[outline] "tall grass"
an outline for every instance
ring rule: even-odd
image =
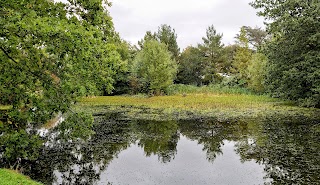
[[[167,94],[169,95],[186,94],[199,93],[197,94],[204,93],[223,94],[244,94],[249,95],[254,94],[253,92],[245,88],[235,87],[231,87],[219,85],[220,84],[206,86],[202,86],[200,87],[192,85],[176,84],[172,85],[167,88]]]

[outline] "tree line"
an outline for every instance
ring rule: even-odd
[[[127,86],[115,86],[115,93],[138,93],[165,94],[167,87],[172,84],[184,84],[200,86],[214,84],[221,84],[233,87],[248,87],[258,92],[262,92],[264,90],[261,80],[263,73],[260,73],[264,64],[265,59],[263,54],[258,51],[264,41],[267,37],[267,33],[260,28],[254,28],[243,26],[236,38],[237,44],[225,46],[222,42],[223,34],[217,32],[213,25],[209,26],[206,31],[206,36],[201,39],[204,41],[196,46],[189,46],[181,52],[177,43],[177,35],[172,27],[165,24],[158,27],[158,31],[154,33],[147,31],[143,39],[138,42],[138,46],[129,47],[134,57],[128,59],[127,78],[121,78],[123,84],[127,84]]]
[[[213,25],[208,27],[201,43],[196,46],[189,46],[181,52],[177,43],[177,35],[170,25],[160,25],[157,32],[148,31],[138,45],[134,46],[123,40],[115,30],[108,8],[112,4],[105,0],[74,0],[64,3],[45,0],[15,1],[3,0],[0,3],[0,104],[9,107],[0,109],[0,164],[17,169],[22,161],[37,159],[44,141],[46,140],[31,130],[45,123],[60,113],[67,115],[61,134],[68,134],[74,137],[87,136],[92,126],[92,116],[82,113],[72,113],[71,106],[79,97],[83,96],[131,93],[146,93],[154,95],[165,94],[168,86],[174,83],[198,85],[220,84],[232,87],[245,87],[260,93],[268,93],[273,96],[294,101],[303,106],[320,108],[320,40],[319,1],[315,0],[279,1],[257,0],[250,4],[260,10],[259,15],[271,20],[266,30],[243,26],[236,37],[237,44],[225,46],[221,41],[223,34],[218,32]]]
[[[222,42],[223,33],[218,33],[213,25],[208,27],[201,43],[196,46],[190,46],[184,49],[181,53],[177,44],[177,35],[172,27],[168,25],[161,25],[155,33],[148,31],[133,52],[136,56],[129,65],[128,92],[146,92],[159,94],[159,91],[164,93],[167,86],[173,83],[189,84],[199,86],[203,85],[216,84],[233,87],[244,87],[259,93],[266,93],[274,97],[295,101],[299,106],[314,107],[320,107],[320,80],[319,33],[320,23],[318,14],[320,5],[319,1],[277,1],[273,3],[267,0],[261,0],[250,3],[251,6],[261,10],[258,14],[268,19],[270,23],[266,23],[267,30],[245,26],[241,27],[239,32],[236,36],[236,44],[225,46]],[[164,75],[158,72],[156,66],[163,67],[163,65],[168,66],[166,81],[160,80]],[[171,61],[166,57],[160,58],[155,55],[163,52],[168,52],[171,56]],[[163,50],[156,49],[156,42],[160,45],[165,45],[167,50],[162,46]],[[141,70],[143,74],[136,72],[145,67],[149,70]],[[150,85],[155,82],[159,87]],[[153,46],[147,42],[154,42]],[[159,63],[155,65],[157,57]]]

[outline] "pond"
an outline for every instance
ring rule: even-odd
[[[101,116],[96,116],[94,129],[95,133],[90,140],[85,142],[80,140],[75,141],[54,139],[47,143],[41,158],[33,164],[29,164],[28,174],[33,178],[46,184],[135,184],[181,184],[185,185],[192,184],[292,184],[320,184],[320,130],[318,121],[294,121],[286,119],[267,119],[221,122],[215,119],[206,119],[167,121],[133,120],[128,120],[109,115]]]

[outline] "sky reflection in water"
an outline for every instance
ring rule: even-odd
[[[158,155],[152,155],[146,158],[144,151],[136,144],[131,145],[127,150],[121,152],[116,160],[115,158],[108,167],[107,170],[101,173],[101,181],[97,184],[105,184],[108,180],[114,184],[130,184],[134,185],[147,184],[161,184],[165,185],[172,184],[203,184],[201,185],[210,184],[263,184],[265,174],[262,166],[252,161],[240,162],[240,156],[234,151],[235,142],[225,140],[221,149],[222,153],[213,162],[209,162],[206,158],[206,153],[202,151],[203,146],[194,141],[189,140],[186,136],[180,135],[180,139],[177,145],[177,154],[171,162],[167,163],[162,163],[158,161]]]
[[[153,184],[319,184],[320,180],[319,174],[320,164],[320,132],[319,121],[308,121],[304,123],[299,120],[265,119],[222,123],[216,120],[155,121],[139,120],[132,121],[115,119],[109,116],[101,116],[96,118],[95,129],[96,134],[88,142],[72,141],[64,142],[58,138],[52,141],[50,147],[45,148],[42,157],[36,163],[32,164],[28,175],[46,184]]]

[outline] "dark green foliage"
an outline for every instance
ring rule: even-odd
[[[171,28],[171,26],[169,25],[164,24],[159,27],[157,33],[155,33],[156,36],[158,40],[162,43],[166,44],[168,48],[168,51],[170,51],[172,55],[172,59],[178,61],[178,59],[180,52],[180,48],[178,47],[177,40],[177,34],[175,33],[175,29]]]
[[[233,45],[229,45],[224,47],[222,54],[222,61],[224,62],[219,63],[218,66],[217,66],[220,73],[230,74],[232,70],[232,63],[234,59],[236,51],[238,50],[239,46],[240,45],[234,44]]]
[[[66,140],[74,140],[79,139],[79,138],[84,140],[89,139],[89,138],[94,132],[92,131],[93,125],[93,119],[92,115],[84,113],[72,113],[74,114],[66,115],[67,116],[66,120],[61,123],[58,128],[59,132],[59,138]]]
[[[303,106],[311,106],[320,107],[320,22],[319,18],[320,10],[320,2],[317,0],[311,0],[307,1],[303,0],[281,1],[258,0],[252,3],[252,6],[256,8],[262,8],[260,15],[272,20],[273,22],[268,25],[268,31],[273,35],[273,39],[268,43],[264,51],[269,60],[267,72],[266,85],[268,91],[274,96],[296,101]]]
[[[134,46],[133,46],[129,43],[123,40],[120,40],[117,45],[117,50],[120,55],[121,55],[121,65],[119,65],[119,67],[118,71],[115,75],[114,78],[115,82],[114,84],[114,88],[111,93],[112,95],[127,94],[131,92],[131,86],[130,88],[131,78],[131,73],[130,68],[137,53],[138,49]],[[111,94],[107,92],[103,95],[108,95]]]
[[[202,53],[198,48],[190,46],[185,49],[181,54],[179,61],[177,78],[176,83],[186,84],[195,85],[199,86],[202,85],[203,76],[205,75],[205,71],[206,67],[203,59],[204,57]]]
[[[218,69],[219,64],[223,63],[224,62],[223,53],[223,45],[221,40],[223,35],[218,33],[217,32],[213,25],[212,25],[207,28],[206,33],[206,37],[202,37],[203,43],[204,44],[199,44],[199,48],[205,57],[204,59],[205,71],[204,79],[203,80],[204,84],[207,84],[219,82],[221,80],[221,76],[218,75],[219,70]]]

